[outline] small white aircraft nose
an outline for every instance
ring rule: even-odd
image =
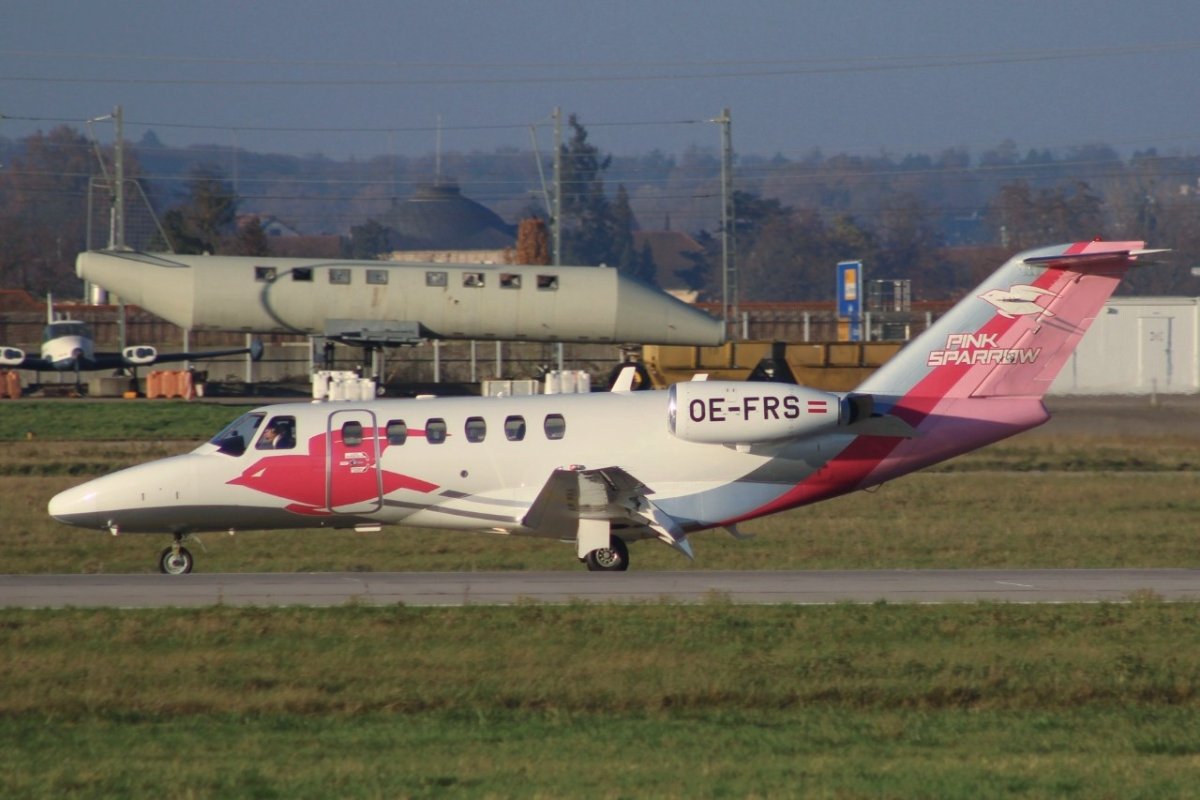
[[[48,513],[57,520],[69,524],[79,524],[82,515],[94,514],[97,509],[97,490],[92,481],[82,485],[68,489],[55,495],[48,503]]]

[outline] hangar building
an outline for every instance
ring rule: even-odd
[[[1176,297],[1115,297],[1110,299],[1050,389],[1052,395],[1187,394],[1200,392],[1200,298]]]

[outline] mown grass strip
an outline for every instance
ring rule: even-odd
[[[164,611],[0,611],[0,650],[8,654],[0,684],[0,714],[71,717],[132,714],[155,718],[186,714],[325,714],[528,711],[542,713],[626,713],[775,711],[792,708],[1045,710],[1133,705],[1200,708],[1200,605],[1140,602],[1129,605],[739,607],[720,604],[697,606],[528,606],[456,609],[211,609]],[[130,681],[141,674],[153,675],[153,682]]]
[[[1072,797],[1085,798],[1189,798],[1199,777],[1200,729],[1186,710],[1086,709],[1051,714],[1033,711],[849,712],[814,709],[782,713],[640,716],[608,714],[375,714],[336,718],[285,715],[262,717],[194,716],[156,720],[87,719],[70,723],[0,717],[0,790],[6,797],[417,798],[476,797],[569,798],[792,798],[796,797],[947,798]]]
[[[0,789],[6,797],[82,796],[317,797],[866,797],[1189,797],[1200,777],[1200,671],[1195,658],[1200,607],[1149,601],[1127,605],[765,608],[727,606],[259,609],[218,608],[188,611],[0,611]]]
[[[169,400],[153,401],[88,401],[82,400],[60,401],[21,400],[2,403],[0,415],[0,441],[88,441],[94,438],[121,440],[206,440],[240,414],[258,404],[230,405]]]

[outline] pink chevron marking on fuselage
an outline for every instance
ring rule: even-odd
[[[326,434],[317,434],[308,439],[308,453],[292,451],[274,451],[260,457],[239,475],[227,482],[290,501],[287,510],[300,514],[320,516],[333,514],[327,499]],[[344,473],[339,476],[335,506],[347,505],[369,501],[379,496],[381,481],[383,496],[402,489],[425,493],[438,489],[437,485],[417,478],[383,469],[375,470],[376,464],[368,459],[361,471]],[[363,442],[368,451],[373,450],[372,439],[378,434],[381,455],[389,446],[385,433],[366,427]],[[334,448],[341,461],[347,448],[341,441],[341,431],[334,431]]]

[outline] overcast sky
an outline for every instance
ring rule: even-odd
[[[827,153],[932,153],[958,145],[977,153],[1010,138],[1024,149],[1107,142],[1124,152],[1155,146],[1161,151],[1200,152],[1200,3],[1190,0],[977,3],[961,0],[783,2],[527,1],[516,3],[407,0],[139,2],[134,0],[7,0],[0,32],[0,136],[15,138],[124,107],[127,138],[137,140],[150,127],[168,144],[219,143],[255,150],[329,155],[424,154],[434,150],[439,117],[445,150],[530,148],[530,124],[546,124],[554,106],[577,114],[601,149],[619,154],[718,147],[718,127],[706,121],[731,108],[735,149],[742,154],[802,156],[817,146]],[[96,132],[109,142],[112,128],[102,122]],[[541,127],[540,147],[549,147],[549,127]]]

